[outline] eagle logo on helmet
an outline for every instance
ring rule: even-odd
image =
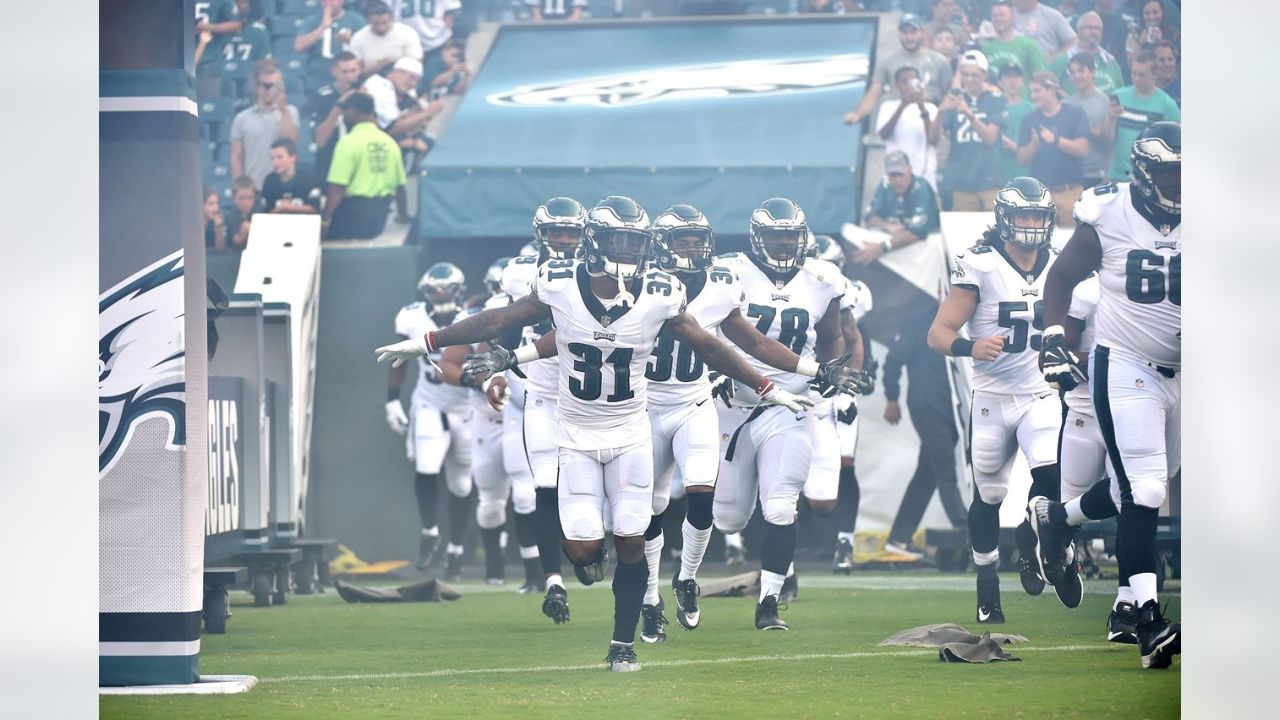
[[[1035,178],[1023,176],[1014,178],[997,193],[995,205],[996,232],[1001,241],[1013,243],[1030,251],[1049,246],[1056,220],[1056,207],[1046,186]],[[1031,224],[1017,222],[1021,218],[1030,218]]]
[[[600,201],[588,212],[583,242],[583,258],[588,273],[594,276],[612,275],[622,281],[628,281],[641,275],[650,256],[652,239],[649,217],[643,208],[633,199],[623,196],[607,196]]]
[[[451,263],[441,262],[433,265],[423,274],[418,283],[418,291],[428,307],[430,316],[456,314],[461,306],[462,297],[465,290],[465,276],[459,267]]]
[[[179,251],[153,264],[102,294],[99,301],[99,478],[108,473],[128,445],[136,427],[147,418],[161,418],[167,421],[166,446],[175,450],[185,443],[185,350],[181,331],[184,315],[184,255]]]
[[[715,239],[714,232],[704,214],[692,205],[680,204],[668,208],[655,219],[653,225],[653,239],[655,263],[659,269],[670,272],[692,273],[699,272],[711,267],[715,253]]]
[[[541,205],[537,210],[533,219],[534,241],[540,254],[545,253],[544,257],[552,259],[574,259],[578,253],[586,226],[587,214],[582,205],[576,200],[566,197],[553,197]],[[565,234],[574,236],[568,241],[562,239]]]
[[[753,211],[750,220],[750,250],[757,262],[778,273],[786,273],[800,266],[804,260],[809,232],[804,211],[791,199],[776,197],[765,201]],[[767,242],[766,235],[771,237]]]
[[[1160,121],[1150,125],[1140,133],[1131,150],[1132,185],[1138,194],[1137,199],[1149,208],[1175,218],[1180,216],[1180,187],[1181,153],[1180,124],[1172,121]],[[1164,225],[1175,225],[1176,221]]]

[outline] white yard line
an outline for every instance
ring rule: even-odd
[[[268,677],[260,678],[259,683],[284,683],[289,682],[424,679],[486,674],[523,674],[557,672],[602,670],[605,664],[601,661],[592,664],[480,668],[446,668],[430,671],[356,674],[287,676],[272,678]],[[734,664],[748,662],[784,662],[814,660],[837,660],[876,657],[904,657],[937,655],[937,649],[914,649],[836,653],[820,653],[789,655],[763,655],[729,658],[712,658],[665,660],[641,660],[642,667],[673,667],[705,665]],[[1030,652],[1064,652],[1107,651],[1109,644],[1067,645],[1040,647],[1017,644],[1008,647],[1015,654]]]

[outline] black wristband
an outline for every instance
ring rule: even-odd
[[[401,393],[401,389],[398,387],[388,387],[387,394],[387,400],[388,402],[400,400]]]
[[[974,344],[972,340],[966,339],[958,336],[951,345],[951,354],[956,357],[971,357]]]

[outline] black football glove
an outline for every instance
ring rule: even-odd
[[[1046,329],[1041,338],[1041,364],[1044,378],[1051,386],[1062,391],[1069,391],[1088,380],[1087,371],[1081,366],[1077,357],[1067,349],[1062,326],[1053,326]]]
[[[722,374],[712,370],[709,374],[709,378],[712,388],[712,397],[721,400],[727,408],[732,408],[732,401],[735,395],[735,389],[734,382],[731,377]]]
[[[864,360],[863,369],[867,376],[867,390],[861,394],[870,395],[875,393],[876,385],[876,378],[880,367],[878,361],[868,352]]]
[[[493,351],[468,355],[462,367],[464,385],[469,377],[473,384],[477,385],[492,376],[516,367],[515,352],[497,345]]]

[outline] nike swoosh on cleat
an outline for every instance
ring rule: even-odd
[[[985,612],[979,608],[977,615],[980,622],[988,619],[992,616],[989,612]]]

